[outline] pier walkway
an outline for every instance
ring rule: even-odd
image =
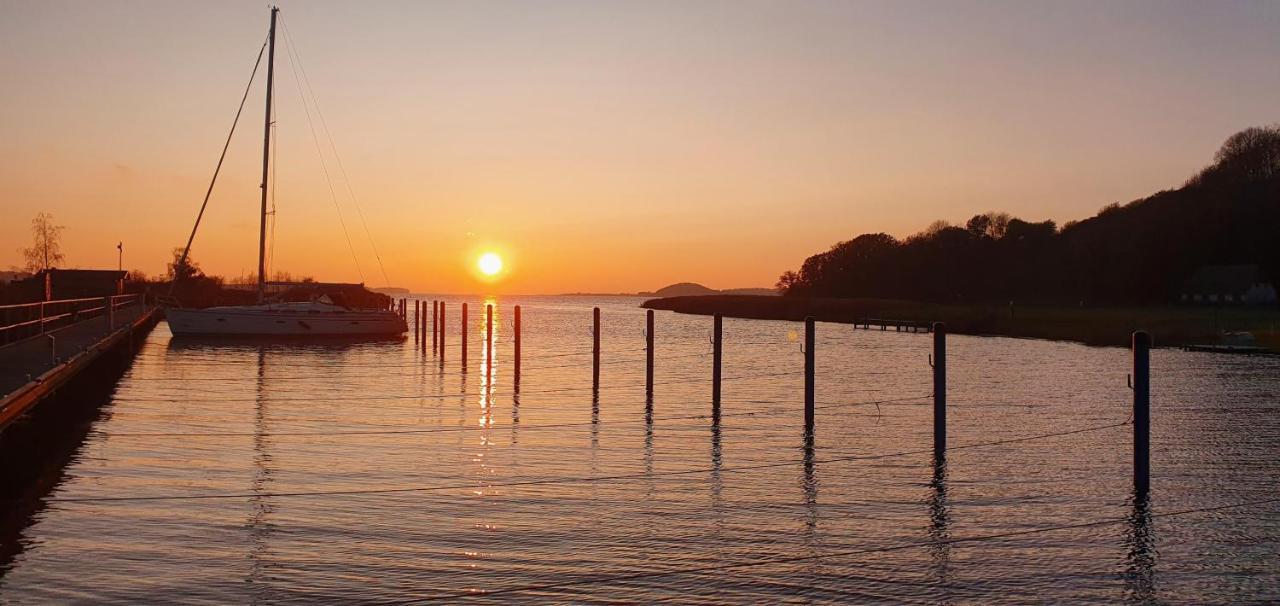
[[[93,364],[100,356],[132,340],[135,332],[150,328],[159,316],[158,308],[146,304],[140,294],[0,306],[0,365],[0,430]]]

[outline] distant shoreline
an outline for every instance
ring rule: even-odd
[[[1178,306],[1135,308],[1102,307],[1098,308],[1031,305],[943,305],[900,300],[773,297],[742,295],[707,295],[658,298],[645,301],[640,307],[709,316],[718,313],[735,318],[800,321],[809,315],[822,322],[852,323],[867,318],[920,322],[945,321],[949,332],[958,334],[1031,338],[1080,342],[1088,345],[1128,347],[1131,332],[1139,329],[1151,332],[1157,346],[1178,346],[1221,343],[1223,331],[1251,331],[1260,346],[1280,349],[1280,309],[1259,307],[1206,307]]]

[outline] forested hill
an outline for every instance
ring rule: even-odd
[[[1053,221],[1033,222],[994,212],[975,216],[962,227],[937,221],[925,231],[900,241],[884,233],[861,235],[805,260],[799,271],[783,273],[777,286],[787,295],[891,298],[943,302],[979,302],[1002,301],[1104,304],[1153,304],[1174,301],[1187,278],[1201,266],[1213,264],[1258,264],[1274,284],[1280,277],[1280,130],[1280,126],[1251,128],[1231,136],[1214,157],[1214,162],[1180,187],[1125,204],[1105,207],[1094,217],[1057,226]]]

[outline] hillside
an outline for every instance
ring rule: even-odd
[[[1176,301],[1189,278],[1200,268],[1211,265],[1256,265],[1272,283],[1280,282],[1280,238],[1275,235],[1280,222],[1280,127],[1250,128],[1228,138],[1209,166],[1182,185],[1124,205],[1110,204],[1091,218],[1058,226],[1052,221],[1029,221],[994,212],[976,215],[961,227],[939,221],[922,232],[900,241],[884,233],[860,235],[806,259],[799,270],[783,273],[777,285],[789,296],[860,297],[956,303],[1033,302],[1078,305],[1150,305]]]

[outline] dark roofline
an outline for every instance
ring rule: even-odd
[[[127,271],[121,270],[82,269],[69,269],[49,268],[36,273],[33,277],[42,277],[48,273],[50,273],[56,276],[60,274],[105,275],[112,275],[118,279],[123,278],[127,275]]]

